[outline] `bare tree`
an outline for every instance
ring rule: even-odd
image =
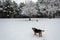
[[[25,5],[22,10],[22,14],[26,14],[24,15],[29,16],[29,21],[31,21],[31,18],[32,16],[37,14],[37,10],[35,9],[35,5],[36,6],[34,2],[30,1],[30,3],[26,4]]]

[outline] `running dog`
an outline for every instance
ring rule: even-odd
[[[32,28],[32,29],[34,33],[35,36],[37,32],[39,35],[39,37],[42,37],[42,32],[44,32],[44,30],[38,29],[36,28]]]

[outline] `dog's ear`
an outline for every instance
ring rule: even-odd
[[[35,28],[32,28],[32,30],[35,30]]]
[[[33,27],[32,30],[34,29]]]
[[[32,27],[32,29],[33,29],[33,28]]]

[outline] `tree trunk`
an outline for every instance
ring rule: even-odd
[[[29,17],[29,21],[31,21],[31,17]]]
[[[11,14],[11,18],[14,18],[14,14]]]

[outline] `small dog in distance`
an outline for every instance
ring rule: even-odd
[[[39,37],[42,37],[42,32],[44,32],[44,30],[38,29],[36,28],[32,28],[32,29],[34,33],[35,36],[37,32],[39,35]]]

